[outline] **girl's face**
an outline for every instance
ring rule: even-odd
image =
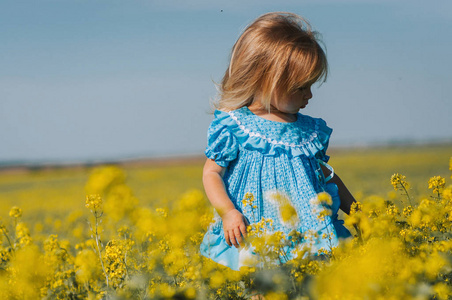
[[[305,108],[309,101],[312,97],[311,87],[310,85],[297,89],[295,93],[279,99],[278,100],[272,99],[271,104],[274,107],[279,111],[283,113],[290,114],[296,114],[301,109]]]

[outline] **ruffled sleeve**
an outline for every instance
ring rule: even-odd
[[[227,125],[232,121],[227,122],[225,119],[230,117],[228,114],[220,111],[215,111],[215,118],[212,122],[208,129],[207,142],[207,146],[205,152],[207,157],[214,160],[219,166],[223,167],[227,167],[231,161],[237,158],[239,147],[237,139],[231,132]]]
[[[319,119],[315,119],[316,121],[316,129],[319,133],[319,138],[318,142],[319,142],[321,146],[317,148],[319,149],[318,150],[315,155],[316,158],[326,163],[328,162],[330,158],[326,153],[329,143],[330,137],[332,132],[332,128],[328,127],[326,123],[323,119],[317,118]]]

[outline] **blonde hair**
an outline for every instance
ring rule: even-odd
[[[276,12],[262,15],[246,28],[234,45],[232,52],[229,66],[219,86],[219,100],[215,107],[219,109],[228,111],[252,104],[258,94],[262,105],[265,109],[270,110],[270,102],[273,97],[279,98],[292,94],[299,88],[315,83],[321,79],[326,80],[328,66],[326,55],[319,43],[316,32],[312,31],[309,23],[301,17],[295,14],[286,12]]]

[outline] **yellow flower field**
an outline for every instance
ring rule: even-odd
[[[0,299],[250,299],[258,293],[268,299],[446,299],[452,298],[452,184],[452,146],[425,147],[345,151],[332,152],[332,164],[359,201],[345,219],[345,224],[355,236],[333,249],[322,249],[318,256],[310,256],[307,247],[300,247],[296,258],[283,265],[276,263],[285,254],[284,245],[290,241],[304,245],[309,237],[295,231],[286,237],[271,230],[271,220],[263,220],[251,227],[247,246],[252,246],[257,254],[253,266],[236,272],[220,266],[199,255],[198,249],[204,232],[212,220],[213,212],[202,190],[201,175],[203,160],[144,166],[134,165],[22,170],[6,170],[0,173]],[[283,217],[288,223],[297,219],[296,213],[281,197]],[[328,195],[319,195],[319,199],[327,208],[329,200]],[[247,208],[252,209],[252,195],[246,195]]]

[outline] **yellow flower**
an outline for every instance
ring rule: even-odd
[[[52,270],[45,264],[43,264],[43,257],[40,250],[37,246],[31,245],[31,246],[18,249],[15,253],[14,258],[11,262],[11,266],[6,271],[11,275],[6,277],[2,276],[0,283],[3,285],[0,293],[2,299],[41,299],[40,294],[40,288],[45,285],[46,281],[52,273]],[[11,294],[7,297],[4,293],[5,288],[10,290]],[[8,279],[12,279],[6,286],[5,283],[8,283]]]
[[[446,200],[450,201],[450,204],[452,204],[452,185],[450,185],[446,188],[445,188],[442,194],[442,197]]]
[[[184,294],[186,298],[191,299],[195,299],[196,297],[196,289],[192,287],[189,287],[189,288],[185,290]]]
[[[442,269],[446,267],[448,264],[445,258],[443,257],[438,253],[431,253],[427,258],[424,264],[425,275],[432,280],[433,280],[440,274]]]
[[[167,209],[163,208],[156,208],[155,212],[156,210],[156,214],[157,213],[164,218],[166,218],[168,216],[168,212]]]
[[[103,194],[107,192],[112,187],[116,185],[121,184],[125,181],[125,173],[119,168],[115,166],[104,166],[93,169],[91,173],[88,181],[85,187],[86,194]]]
[[[20,245],[23,246],[27,246],[31,245],[32,241],[32,238],[28,235],[25,236],[20,239]]]
[[[103,258],[105,263],[106,271],[113,286],[118,287],[122,283],[125,278],[127,271],[127,267],[125,264],[125,258],[130,247],[132,246],[133,242],[128,240],[112,240],[108,242],[105,248],[105,252]]]
[[[395,216],[399,214],[399,211],[397,207],[393,204],[390,205],[389,204],[386,210],[387,215]]]
[[[291,227],[295,226],[298,222],[299,221],[297,212],[293,206],[290,202],[286,202],[280,206],[280,213],[281,219],[284,223],[290,225]]]
[[[438,299],[444,300],[449,299],[452,294],[451,288],[446,283],[440,282],[436,284],[433,287],[434,292]]]
[[[325,205],[331,206],[332,204],[332,200],[331,196],[327,193],[326,192],[322,192],[317,195],[319,200],[320,204]]]
[[[406,180],[406,176],[396,173],[391,176],[391,183],[393,186],[395,190],[403,189],[407,189],[409,186],[409,185]],[[399,186],[400,184],[400,188]]]
[[[249,205],[250,206],[252,206],[252,204],[254,201],[254,196],[253,194],[248,192],[249,193],[246,193],[242,201],[243,206],[245,207]]]
[[[22,215],[22,211],[19,207],[15,206],[13,207],[12,207],[9,213],[9,216],[15,218],[20,218]]]
[[[452,158],[451,156],[449,163],[449,170],[452,171]],[[452,180],[452,176],[451,174],[451,178]]]
[[[354,214],[358,212],[362,211],[362,206],[361,202],[355,202],[351,204],[350,213],[350,215]]]
[[[50,252],[54,251],[54,250],[59,248],[57,237],[58,239],[58,236],[53,234],[49,236],[49,238],[44,241],[44,249],[46,252]]]
[[[131,188],[124,184],[118,184],[111,187],[105,197],[104,205],[103,210],[114,222],[118,222],[128,216],[133,212],[137,205],[138,201],[133,195]]]
[[[326,208],[325,208],[321,210],[318,215],[317,218],[322,221],[325,221],[325,219],[327,216],[331,216],[332,215],[332,211],[330,209]]]
[[[289,196],[282,192],[278,191],[270,191],[272,192],[267,192],[264,198],[277,207],[279,211],[279,215],[281,222],[284,226],[291,227],[291,228],[296,227],[299,222],[299,218],[297,212],[290,199]]]
[[[100,276],[101,272],[100,266],[99,259],[94,251],[90,249],[86,249],[77,253],[74,263],[76,268],[76,278],[80,283],[84,283],[94,279],[99,276]]]
[[[211,288],[218,288],[224,283],[226,279],[222,272],[218,271],[216,271],[210,276],[210,280],[209,284]]]
[[[410,205],[406,207],[405,206],[403,210],[403,214],[405,217],[409,217],[413,211],[413,207]]]
[[[183,194],[177,202],[176,204],[176,208],[180,210],[195,210],[200,208],[205,203],[205,199],[203,194],[200,190],[194,189],[192,189]]]
[[[16,234],[17,238],[22,238],[26,236],[29,236],[30,234],[29,230],[25,223],[21,222],[16,225]]]
[[[445,185],[445,178],[444,178],[440,176],[433,176],[435,177],[431,177],[428,182],[428,187],[429,189],[433,189],[433,193],[440,193],[441,190],[444,189]]]
[[[102,203],[102,197],[98,194],[90,194],[86,196],[86,198],[85,207],[90,209],[94,211],[101,207]]]
[[[247,192],[244,197],[242,201],[243,208],[243,212],[245,213],[249,213],[250,211],[247,210],[248,205],[251,209],[251,213],[253,213],[253,217],[255,212],[254,210],[258,207],[254,204],[254,195],[251,193]]]

